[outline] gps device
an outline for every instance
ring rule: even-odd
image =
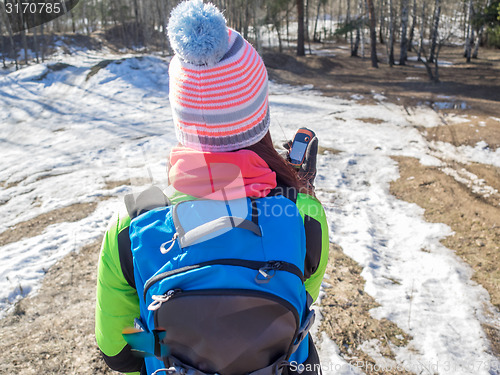
[[[289,152],[290,164],[293,166],[298,167],[303,164],[308,144],[309,144],[313,137],[315,137],[315,133],[307,128],[300,128],[297,132],[293,140],[293,142]]]

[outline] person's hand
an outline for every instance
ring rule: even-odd
[[[304,161],[298,169],[299,178],[308,182],[311,187],[314,187],[314,181],[317,172],[316,167],[318,147],[318,139],[315,135],[309,143],[305,152],[305,156]],[[290,161],[289,154],[292,145],[292,141],[290,140],[283,144],[283,147],[287,150],[284,156],[287,161]]]

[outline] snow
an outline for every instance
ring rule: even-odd
[[[438,65],[441,66],[453,66],[454,64],[452,62],[441,60],[438,59]],[[418,60],[418,56],[408,56],[407,60],[417,62]],[[427,62],[427,58],[426,57],[422,57],[420,58],[426,62]],[[417,65],[416,67],[418,67]]]
[[[292,138],[298,126],[311,126],[318,136],[322,147],[342,151],[336,154],[327,152],[318,157],[317,192],[327,212],[331,240],[341,246],[344,252],[363,267],[362,275],[366,282],[365,290],[380,304],[370,312],[375,319],[390,319],[413,338],[407,347],[394,347],[395,359],[383,358],[374,340],[361,345],[380,367],[403,366],[422,374],[430,368],[437,374],[497,374],[498,360],[489,352],[487,339],[480,325],[485,322],[500,328],[500,314],[492,308],[487,291],[471,280],[472,269],[439,242],[453,232],[446,225],[425,222],[421,207],[397,199],[389,193],[389,183],[399,177],[397,165],[392,156],[412,156],[425,165],[437,166],[448,172],[447,161],[474,162],[500,166],[500,150],[492,151],[484,141],[474,147],[427,141],[416,126],[434,127],[442,124],[440,116],[429,106],[407,108],[389,103],[381,93],[371,93],[378,103],[366,106],[358,95],[349,100],[323,97],[310,86],[294,87],[270,83],[271,132],[276,144]],[[0,309],[5,312],[17,298],[36,291],[46,270],[64,255],[100,238],[113,212],[121,206],[120,197],[131,191],[130,180],[138,185],[156,184],[166,186],[166,160],[170,148],[176,143],[168,99],[168,60],[150,56],[120,56],[91,52],[81,52],[0,76],[0,141],[2,145],[2,163],[0,167],[0,232],[39,215],[74,203],[97,202],[99,208],[83,220],[50,225],[39,235],[0,247]],[[316,328],[324,374],[361,374],[368,370],[365,363],[349,363],[342,358],[336,345]],[[476,176],[462,171],[454,177],[485,194],[492,193],[491,188]],[[90,68],[106,58],[114,61],[89,77]],[[49,66],[57,61],[69,64],[64,70],[54,70]],[[118,186],[108,190],[106,183],[124,181]],[[478,362],[483,366],[471,369]]]

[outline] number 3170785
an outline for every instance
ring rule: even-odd
[[[34,3],[36,2],[27,2],[17,3],[17,2],[13,4],[11,3],[5,3],[6,12],[9,13],[37,14],[57,13],[61,13],[61,8],[60,3],[42,2]]]

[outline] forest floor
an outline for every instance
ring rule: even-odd
[[[345,45],[328,46],[328,53],[335,53],[334,59],[319,54],[298,58],[292,54],[264,53],[264,58],[269,70],[270,78],[280,83],[310,85],[324,94],[349,99],[355,95],[370,103],[374,93],[385,95],[387,101],[408,107],[424,104],[435,109],[442,117],[442,127],[419,129],[430,140],[439,140],[456,145],[474,145],[484,140],[493,149],[500,147],[500,130],[490,120],[491,116],[499,117],[500,87],[500,50],[481,50],[479,59],[467,65],[461,55],[461,47],[447,47],[441,53],[441,59],[454,64],[440,67],[440,83],[430,83],[421,63],[412,62],[405,66],[389,67],[381,62],[379,69],[371,68],[370,59],[351,58]],[[94,315],[96,268],[100,243],[96,242],[66,256],[48,271],[37,294],[17,302],[14,311],[0,321],[0,347],[1,359],[0,374],[111,374],[99,356],[94,337]],[[498,191],[486,199],[475,194],[471,189],[435,167],[422,166],[415,158],[397,157],[401,178],[391,184],[391,192],[400,199],[415,203],[424,208],[426,221],[449,224],[455,234],[443,241],[444,245],[453,250],[474,269],[474,279],[488,291],[495,306],[500,309],[500,273],[498,266],[500,259],[500,173],[499,169],[481,164],[449,165],[456,170],[473,173]],[[410,338],[394,324],[386,320],[379,321],[371,317],[369,310],[377,304],[364,290],[364,282],[359,265],[345,255],[337,245],[332,244],[330,262],[327,272],[329,288],[333,288],[336,293],[327,293],[321,302],[323,318],[321,327],[337,344],[344,358],[375,363],[361,348],[361,344],[375,337],[385,345],[379,350],[385,357],[392,358],[391,345],[404,346]],[[36,219],[12,229],[7,237],[23,237],[42,230],[54,220],[75,220],[75,211],[67,210]],[[496,354],[500,357],[500,334],[494,327],[484,326]],[[446,117],[450,111],[466,116],[468,121],[458,124],[447,124]],[[385,374],[407,374],[396,370]],[[0,237],[0,245],[9,239]],[[85,212],[94,208],[89,206]]]

